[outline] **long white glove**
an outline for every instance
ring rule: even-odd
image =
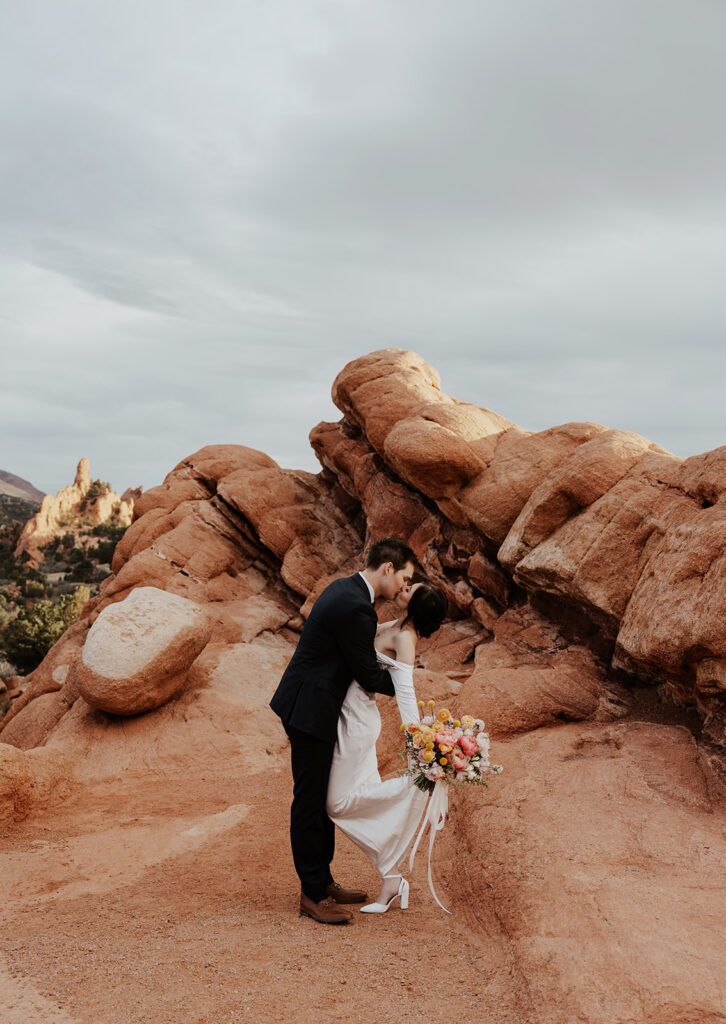
[[[420,722],[420,718],[413,681],[413,667],[405,667],[398,665],[389,667],[390,672],[394,686],[396,698],[402,722]]]

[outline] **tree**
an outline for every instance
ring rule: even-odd
[[[47,653],[70,625],[77,621],[86,602],[91,597],[88,587],[78,587],[70,594],[62,595],[57,604],[47,600],[39,600],[32,609],[24,609],[13,620],[8,623],[0,637],[0,642],[7,658],[23,673],[33,671],[41,662]]]

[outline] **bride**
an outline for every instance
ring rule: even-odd
[[[382,781],[379,775],[375,745],[381,729],[381,721],[375,698],[354,681],[348,689],[340,714],[327,794],[326,811],[331,820],[371,858],[382,879],[377,901],[359,909],[366,913],[384,913],[399,896],[401,910],[408,906],[409,883],[401,874],[392,873],[410,845],[427,804],[428,795],[415,787],[410,777],[398,776]],[[443,592],[430,583],[418,583],[401,591],[395,601],[402,614],[397,618],[378,627],[375,643],[378,660],[390,673],[402,722],[420,722],[420,717],[413,682],[413,665],[418,637],[429,636],[439,628],[446,614],[447,602]]]

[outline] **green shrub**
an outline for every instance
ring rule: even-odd
[[[90,594],[88,587],[77,587],[72,594],[62,595],[57,604],[47,600],[39,600],[33,608],[20,611],[17,617],[7,624],[0,637],[2,648],[7,658],[23,673],[33,671],[41,662],[47,653],[69,626],[76,622]]]
[[[95,565],[85,554],[81,554],[81,558],[72,559],[72,566],[69,572],[65,576],[66,581],[92,582],[95,572]],[[75,550],[72,554],[76,554]]]
[[[30,579],[26,579],[24,587],[25,595],[30,598],[39,598],[44,596],[46,589],[45,582],[41,582],[37,580]]]
[[[94,556],[99,563],[106,563],[110,564],[113,557],[116,544],[111,541],[101,541],[95,549],[91,549],[90,553]]]
[[[127,527],[118,525],[111,522],[105,522],[94,526],[91,532],[92,535],[106,538],[113,541],[114,545],[119,541],[126,531]]]

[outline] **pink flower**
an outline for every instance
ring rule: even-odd
[[[436,781],[444,776],[444,770],[439,764],[433,763],[429,769],[424,772],[426,778],[432,781]]]
[[[464,756],[462,756],[454,752],[453,757],[453,765],[456,772],[460,772],[465,770],[468,765],[468,759]]]
[[[479,746],[476,740],[472,736],[464,735],[458,741],[459,745],[466,756],[470,756],[478,752]]]

